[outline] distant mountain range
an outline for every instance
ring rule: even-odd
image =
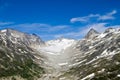
[[[55,40],[51,40],[46,42],[41,39],[41,38],[34,34],[28,34],[24,33],[11,29],[5,29],[0,31],[0,80],[120,80],[120,29],[108,28],[105,32],[101,33],[97,32],[96,30],[92,29],[86,34],[85,38],[78,40],[64,38],[60,38]]]

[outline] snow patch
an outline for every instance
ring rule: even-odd
[[[3,33],[7,31],[6,29],[5,29],[0,31]]]
[[[65,80],[66,78],[67,77],[64,77],[60,78],[60,80]]]
[[[79,62],[75,63],[71,65],[68,66],[70,67],[75,66],[80,64],[86,61],[88,59],[84,59],[86,60],[83,60]]]
[[[97,59],[95,58],[90,61],[85,64],[89,64],[95,61]]]
[[[106,36],[108,34],[104,33],[101,33],[98,37],[98,38],[102,38]]]
[[[95,75],[95,73],[93,73],[81,79],[82,80],[90,79],[94,77]]]
[[[102,73],[106,70],[103,68],[102,70],[98,71],[98,73]]]
[[[65,62],[67,63],[60,63],[57,65],[64,66],[62,65],[67,65],[69,63]]]
[[[120,77],[120,74],[118,74],[117,77]]]
[[[104,50],[100,57],[104,57],[111,56],[116,54],[115,51],[109,52],[106,50],[108,49]]]

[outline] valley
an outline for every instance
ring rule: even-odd
[[[54,40],[52,40],[45,42],[40,38],[36,35],[28,34],[24,33],[14,30],[10,29],[2,30],[0,32],[0,45],[1,43],[0,50],[0,55],[1,59],[0,60],[4,62],[0,62],[0,70],[6,73],[0,73],[1,78],[0,79],[1,80],[13,80],[14,77],[17,80],[110,80],[119,80],[119,76],[120,72],[119,71],[120,61],[119,57],[120,53],[120,30],[119,28],[113,29],[115,28],[108,28],[105,32],[101,33],[100,33],[93,29],[90,29],[90,30],[83,39],[78,40],[65,38],[61,38]],[[10,70],[14,70],[13,74],[11,74]],[[5,75],[9,73],[12,75],[7,75]],[[9,62],[6,61],[9,60]],[[25,74],[20,74],[23,73]]]

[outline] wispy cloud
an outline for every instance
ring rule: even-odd
[[[88,22],[92,19],[95,18],[97,22],[98,19],[98,21],[105,20],[111,20],[116,19],[114,18],[116,17],[112,16],[118,12],[116,10],[112,10],[114,11],[104,14],[106,15],[95,14],[91,14],[87,16],[82,17],[78,17],[70,19],[71,24],[72,23],[79,22],[83,23],[84,22]]]
[[[116,18],[113,16],[113,15],[117,13],[117,12],[118,11],[114,10],[113,11],[104,15],[99,16],[98,20],[112,20]]]
[[[70,26],[68,25],[56,25],[58,26],[53,26],[49,27],[49,31],[58,31],[70,28]]]
[[[68,32],[69,33],[60,34],[53,36],[56,38],[64,36],[66,37],[70,37],[79,38],[84,37],[91,28],[93,28],[99,32],[103,32],[106,28],[107,30],[107,28],[106,24],[108,23],[97,23],[93,24],[87,25],[83,27],[78,29],[78,31]]]
[[[14,24],[9,26],[4,26],[8,28],[13,28],[13,29],[21,30],[22,31],[24,29],[25,32],[37,32],[37,33],[39,32],[39,33],[53,33],[53,32],[57,32],[64,29],[68,29],[69,26],[68,25],[56,25],[57,26],[49,25],[49,24],[42,24],[42,23],[24,23],[24,24],[17,24],[15,25]],[[5,23],[3,23],[5,25]],[[2,23],[1,23],[2,24]],[[6,23],[7,24],[7,23]]]
[[[77,38],[80,37],[84,37],[91,28],[92,28],[98,31],[98,32],[102,32],[106,30],[106,29],[110,27],[115,28],[119,28],[120,26],[120,25],[116,25],[109,26],[107,25],[112,25],[108,22],[110,21],[106,22],[106,20],[111,20],[115,19],[114,13],[115,14],[118,12],[115,10],[112,11],[107,13],[103,15],[99,14],[91,14],[87,16],[81,17],[72,18],[70,21],[72,23],[79,22],[84,23],[82,22],[89,23],[87,22],[92,21],[93,17],[95,21],[88,24],[81,28],[81,26],[78,30],[78,31],[69,32],[61,35],[62,34],[58,35],[55,36],[62,36],[64,35],[65,36],[73,36]]]
[[[51,38],[49,39],[54,38],[56,37],[53,37],[59,33],[65,33],[63,32],[67,31],[71,29],[71,26],[69,25],[54,25],[39,23],[29,23],[17,24],[13,24],[10,22],[0,22],[0,26],[1,25],[4,27],[0,27],[1,29],[8,28],[14,29],[17,30],[28,33],[34,33],[45,39],[48,39]]]
[[[14,22],[0,22],[0,26],[4,26],[14,24]]]
[[[72,31],[67,33],[61,34],[52,35],[55,37],[53,38],[66,37],[71,38],[80,39],[84,37],[88,32],[91,28],[92,28],[101,33],[103,32],[108,28],[120,28],[120,25],[116,25],[108,26],[106,25],[110,23],[93,23],[95,24],[90,24],[85,26],[81,28],[81,27],[77,29],[79,30],[75,31]]]
[[[99,16],[99,14],[90,14],[90,15],[82,17],[78,17],[70,19],[71,24],[72,23],[77,22],[87,22],[91,19],[89,18],[94,18]]]
[[[31,33],[35,33],[41,37],[42,38],[48,40],[57,38],[62,37],[72,38],[79,39],[85,36],[90,29],[93,28],[99,32],[103,32],[106,29],[110,27],[116,28],[118,27],[119,29],[120,25],[113,25],[109,23],[109,19],[110,20],[111,20],[115,19],[114,14],[118,13],[117,12],[116,10],[111,11],[113,12],[109,12],[103,15],[99,14],[89,14],[91,15],[81,17],[73,18],[70,20],[72,24],[73,23],[78,22],[87,23],[89,24],[85,24],[81,26],[82,25],[78,26],[74,26],[74,24],[72,25],[54,25],[39,23],[30,23],[16,24],[12,22],[0,22],[0,26],[3,26],[1,27],[0,27],[1,29],[6,28],[10,28],[18,30],[24,32]],[[93,19],[97,21],[89,23],[88,22],[92,20]],[[106,21],[107,19],[108,21]],[[109,25],[111,26],[108,26]]]

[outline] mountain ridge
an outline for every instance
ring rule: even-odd
[[[30,80],[104,80],[102,79],[108,80],[106,79],[115,80],[119,80],[119,66],[120,44],[120,29],[108,28],[105,32],[101,33],[99,33],[93,29],[90,29],[90,30],[85,37],[85,38],[79,40],[69,39],[64,38],[60,39],[53,40],[46,42],[42,41],[37,35],[31,35],[14,30],[9,29],[0,31],[0,56],[3,61],[3,62],[3,63],[0,63],[2,65],[15,65],[11,67],[8,67],[8,69],[12,69],[14,66],[16,70],[21,71],[21,70],[16,67],[17,65],[16,64],[12,62],[5,63],[4,64],[5,59],[10,59],[10,61],[20,62],[19,66],[23,65],[25,61],[26,62],[30,62],[25,60],[29,60],[32,62],[29,64],[27,63],[26,65],[29,73],[26,73],[27,75],[29,74],[29,76],[23,76],[19,74],[23,79],[22,80],[26,79]],[[39,77],[34,77],[37,75],[33,75],[33,74],[30,70],[30,69],[34,71],[36,72],[34,73],[40,73]],[[13,77],[17,80],[19,80],[17,76],[17,79],[14,75],[10,75],[12,78],[7,79],[9,80],[13,80],[12,79]],[[113,69],[113,73],[111,70],[111,75],[107,73],[112,69]],[[37,65],[33,68],[27,66],[29,65],[33,67],[33,65]],[[109,66],[113,64],[112,63],[113,61],[114,66]],[[3,68],[1,67],[0,67],[1,70]],[[115,71],[117,72],[115,74],[114,70]],[[1,76],[3,74],[1,73],[0,73]],[[4,80],[3,78],[0,79]],[[103,75],[105,74],[106,76]]]

